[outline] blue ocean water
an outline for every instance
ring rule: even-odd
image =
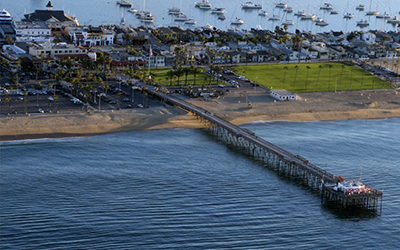
[[[194,7],[194,1],[172,0],[138,0],[132,1],[134,9],[150,11],[155,17],[154,27],[165,26],[181,26],[185,28],[199,27],[209,24],[220,29],[227,29],[233,27],[229,24],[237,17],[244,21],[243,29],[255,28],[259,25],[265,29],[274,30],[276,26],[281,26],[282,21],[291,20],[295,23],[289,27],[289,31],[293,32],[297,29],[315,33],[329,31],[343,31],[379,29],[395,31],[399,29],[395,25],[387,24],[384,19],[379,19],[374,16],[365,16],[365,12],[369,10],[385,12],[392,16],[399,15],[400,7],[400,2],[396,0],[379,1],[375,0],[361,0],[357,1],[337,0],[331,3],[334,9],[338,11],[339,15],[332,15],[328,12],[319,9],[326,1],[319,0],[299,1],[286,1],[260,0],[252,2],[261,4],[268,13],[267,17],[258,16],[258,10],[242,10],[240,5],[248,1],[213,0],[209,0],[213,7],[224,7],[226,11],[226,20],[222,21],[208,11],[204,11]],[[55,10],[63,10],[68,14],[76,17],[82,25],[119,24],[122,16],[126,19],[126,23],[135,27],[142,25],[132,13],[127,12],[128,8],[120,8],[116,0],[87,0],[83,1],[77,0],[51,0]],[[32,13],[37,9],[44,9],[49,0],[19,0],[15,1],[8,0],[0,2],[0,9],[6,9],[17,20],[21,20],[24,14]],[[197,24],[193,26],[186,25],[182,22],[175,22],[172,16],[168,15],[168,11],[173,5],[180,8],[187,16],[196,20]],[[302,21],[293,14],[299,11],[315,14],[330,24],[324,27],[319,27],[310,21]],[[282,10],[274,7],[277,2],[285,2],[294,9],[293,13],[286,14]],[[365,19],[370,22],[370,26],[362,28],[356,26],[356,22]],[[346,21],[342,16],[348,12],[353,13],[355,18]],[[280,15],[280,21],[269,21],[268,18],[273,15]],[[365,11],[357,11],[355,7],[361,4],[365,5]]]
[[[267,166],[227,146],[202,130],[177,130],[136,131],[83,138],[49,139],[0,143],[0,249],[334,249],[345,247],[351,249],[396,249],[400,240],[400,173],[398,157],[400,150],[400,119],[381,120],[354,120],[323,122],[279,122],[246,124],[245,127],[255,131],[257,135],[295,154],[299,153],[313,163],[337,175],[342,175],[349,179],[359,179],[361,174],[364,182],[380,190],[384,188],[383,208],[381,213],[347,215],[327,208],[321,202],[320,196],[302,185],[279,176]]]

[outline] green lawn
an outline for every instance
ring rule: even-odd
[[[170,70],[166,69],[162,69],[162,70],[159,69],[155,71],[151,70],[151,72],[155,74],[154,75],[155,82],[162,84],[166,86],[169,86],[171,82],[169,75]],[[203,73],[199,73],[197,74],[196,75],[196,85],[201,85],[205,84],[208,85],[209,83],[209,76]],[[172,80],[172,86],[176,86],[185,85],[186,81],[186,77],[184,73],[179,79],[179,84],[176,75]],[[188,85],[192,85],[194,82],[194,75],[192,74],[188,74],[187,79],[188,77],[187,84]],[[212,79],[212,83],[216,82],[216,80]],[[206,71],[202,68],[202,72]]]
[[[340,63],[306,63],[292,64],[263,65],[239,66],[233,68],[239,74],[268,88],[277,89],[285,89],[292,92],[312,92],[335,91],[335,86],[337,91],[350,90],[382,89],[383,88],[387,89],[391,88],[390,83],[382,80],[368,72],[362,70],[355,66],[351,66]],[[294,67],[298,65],[298,70]],[[287,70],[283,69],[287,66]],[[322,69],[319,68],[321,64]],[[328,65],[332,66],[330,69]]]

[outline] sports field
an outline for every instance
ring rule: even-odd
[[[304,63],[292,64],[277,64],[242,66],[232,67],[235,72],[261,85],[271,89],[285,89],[292,92],[310,92],[339,91],[377,89],[387,89],[391,88],[390,83],[384,81],[368,72],[361,69],[356,66],[352,66],[339,63]]]

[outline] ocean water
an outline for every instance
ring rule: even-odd
[[[359,179],[361,174],[364,182],[384,192],[382,211],[377,213],[345,214],[324,206],[319,195],[298,183],[280,177],[266,165],[230,148],[202,130],[177,130],[134,131],[83,138],[49,139],[0,143],[0,249],[335,249],[344,247],[348,249],[396,249],[400,240],[400,171],[398,158],[400,150],[400,119],[380,120],[355,120],[320,122],[285,122],[255,123],[243,125],[260,136],[295,154],[299,153],[313,163],[337,175],[342,175],[349,179]]]
[[[338,0],[330,3],[340,13],[337,15],[332,15],[328,12],[319,9],[325,2],[321,0],[297,1],[290,0],[286,1],[290,7],[293,7],[294,12],[287,15],[281,10],[274,7],[274,3],[280,2],[273,0],[260,0],[252,2],[261,4],[268,13],[268,17],[262,17],[258,15],[258,10],[242,10],[240,5],[246,2],[245,0],[209,0],[213,7],[224,7],[226,10],[226,20],[222,21],[217,19],[216,15],[211,14],[211,11],[204,11],[194,7],[194,1],[172,0],[138,0],[132,1],[134,9],[150,11],[156,18],[153,27],[166,26],[180,26],[184,28],[190,28],[199,27],[209,24],[220,29],[227,29],[233,27],[229,24],[237,17],[243,20],[245,24],[240,28],[247,29],[255,28],[259,25],[265,29],[274,30],[276,26],[281,26],[281,22],[287,20],[292,20],[295,24],[289,27],[289,31],[293,32],[297,29],[306,31],[319,32],[323,32],[332,30],[339,31],[365,30],[374,29],[388,30],[397,31],[398,27],[386,23],[383,19],[378,19],[374,16],[365,16],[365,12],[369,10],[379,11],[381,13],[386,12],[392,16],[396,14],[399,16],[400,6],[400,1],[396,0],[378,1],[380,0],[358,0],[354,1],[344,0]],[[64,10],[67,14],[77,17],[78,21],[83,25],[118,24],[123,16],[126,21],[126,23],[135,27],[142,25],[136,18],[134,14],[127,12],[128,8],[122,8],[117,5],[115,0],[87,0],[83,1],[77,0],[52,0],[53,5],[55,10]],[[17,20],[21,20],[24,14],[31,13],[38,9],[44,9],[49,0],[2,0],[0,3],[0,9],[6,9]],[[186,25],[182,22],[175,22],[171,15],[168,15],[168,11],[173,5],[180,8],[183,13],[196,20],[197,24],[193,26]],[[304,11],[315,14],[319,17],[327,21],[330,25],[323,27],[319,27],[310,21],[302,21],[293,15],[298,11]],[[370,26],[365,28],[356,27],[356,22],[362,19],[366,19],[370,22]],[[353,13],[355,18],[349,20],[343,19],[343,15],[348,12]],[[280,16],[281,21],[269,21],[268,18],[274,14]],[[365,9],[364,13],[355,9],[359,4],[365,4]]]

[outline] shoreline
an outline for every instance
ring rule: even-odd
[[[215,116],[227,121],[235,125],[240,125],[253,122],[286,121],[300,122],[315,121],[329,121],[355,119],[365,120],[370,119],[400,118],[400,96],[397,91],[391,90],[370,91],[334,92],[299,93],[297,101],[276,102],[265,90],[261,89],[257,91],[246,89],[246,102],[242,99],[243,89],[232,91],[221,98],[209,99],[192,98],[183,97],[188,102],[211,113]],[[70,112],[54,114],[45,114],[15,115],[13,119],[8,116],[0,116],[0,141],[9,141],[50,138],[83,137],[136,130],[173,129],[197,129],[206,127],[197,117],[180,108],[171,106],[157,108],[113,110],[90,114],[83,112]],[[252,109],[247,106],[247,98],[252,102]]]
[[[118,112],[96,113],[89,116],[83,113],[75,114],[58,114],[38,117],[32,116],[14,117],[14,120],[9,120],[8,117],[0,117],[0,123],[3,127],[0,131],[0,141],[5,142],[40,139],[55,139],[79,137],[85,137],[137,130],[180,129],[201,129],[205,126],[194,116],[179,108],[171,107],[170,108],[157,110],[149,109],[144,112]],[[357,119],[362,120],[396,118],[400,118],[400,109],[361,109],[363,110],[351,111],[315,112],[305,113],[294,113],[278,115],[261,115],[237,117],[232,119],[227,120],[233,124],[240,125],[258,122],[285,122],[283,121],[293,122],[330,121]],[[54,126],[55,120],[66,120],[70,120],[64,126],[55,128],[38,129],[37,124],[51,124]],[[17,127],[6,132],[14,124],[19,120],[23,120],[33,118],[33,122],[22,130]],[[100,124],[88,124],[99,119],[110,120]],[[151,116],[145,120],[144,116]],[[78,120],[82,121],[75,124]],[[126,124],[129,120],[130,124]]]

